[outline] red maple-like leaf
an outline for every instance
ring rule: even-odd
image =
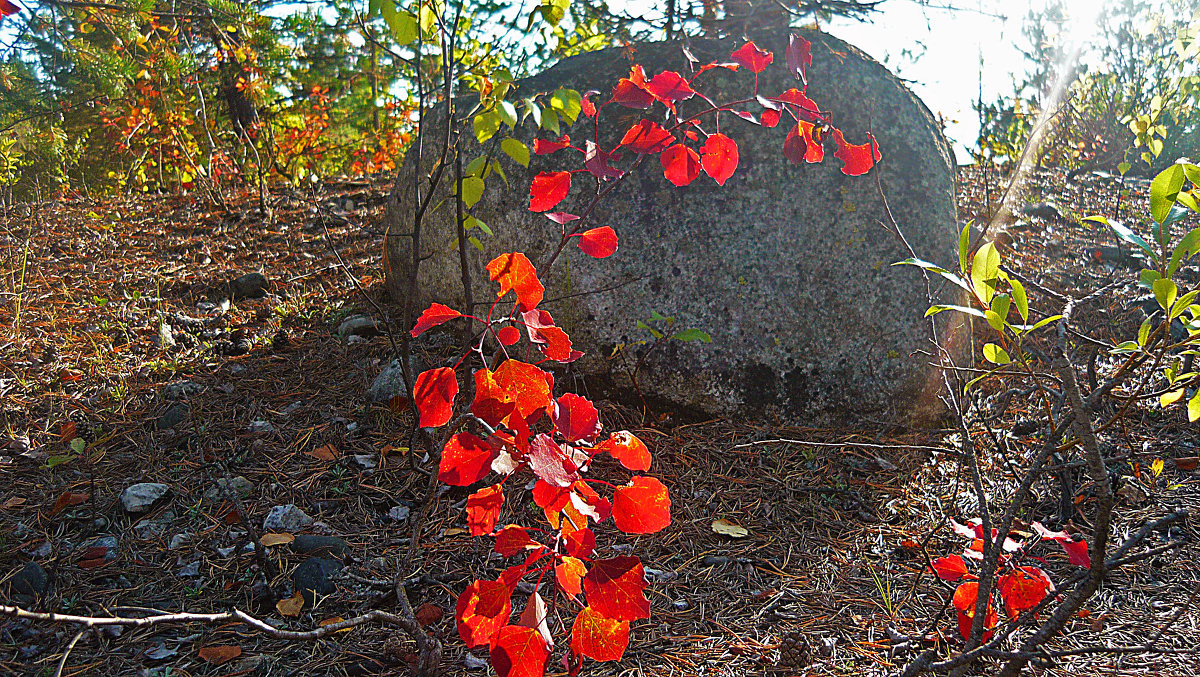
[[[589,606],[582,609],[573,624],[570,645],[572,652],[579,656],[583,656],[599,661],[619,661],[628,645],[630,622],[611,619],[599,614]]]
[[[541,302],[544,295],[544,288],[537,276],[536,270],[533,265],[523,253],[507,253],[497,256],[485,266],[491,280],[499,283],[500,289],[497,293],[497,298],[501,298],[510,291],[514,291],[521,307],[524,311],[533,310]]]
[[[556,140],[551,140],[540,138],[535,138],[533,142],[533,150],[536,155],[543,155],[550,154],[562,149],[570,146],[570,140],[569,135],[563,134]]]
[[[1087,542],[1063,531],[1053,532],[1048,529],[1038,522],[1033,522],[1030,527],[1039,537],[1057,541],[1068,555],[1068,561],[1072,564],[1089,568],[1092,566]]]
[[[499,581],[473,581],[459,597],[456,604],[456,623],[460,636],[469,648],[492,644],[502,628],[508,625],[512,607],[511,602],[512,589],[507,585]]]
[[[671,504],[666,487],[654,477],[634,476],[628,484],[617,488],[614,494],[612,515],[617,528],[628,534],[646,534],[655,533],[670,525],[670,508]]]
[[[794,77],[806,83],[806,67],[812,63],[811,44],[808,40],[796,34],[790,36],[789,43],[785,54],[788,70]]]
[[[680,187],[688,185],[698,177],[700,170],[699,155],[693,150],[681,144],[677,144],[666,149],[660,156],[660,161],[664,170],[664,176],[673,184]]]
[[[594,141],[588,140],[585,144],[585,169],[594,176],[603,181],[619,178],[625,174],[624,170],[613,167],[610,163],[621,159],[621,154],[601,150]]]
[[[548,380],[546,372],[533,365],[515,360],[507,360],[493,372],[496,383],[512,397],[516,412],[520,417],[525,418],[536,412],[547,410],[551,403],[552,381]]]
[[[589,528],[584,528],[564,534],[564,548],[569,555],[575,557],[582,559],[587,559],[593,554],[596,544],[596,538],[594,532]]]
[[[495,373],[485,367],[475,371],[474,378],[476,386],[475,398],[471,406],[471,412],[494,428],[503,423],[514,410],[515,406],[512,396],[495,378]]]
[[[456,318],[465,316],[458,311],[438,303],[433,303],[421,315],[410,333],[414,338],[430,328],[434,327]]]
[[[953,595],[952,602],[958,612],[959,629],[964,641],[969,639],[974,617],[976,604],[978,597],[978,582],[970,581],[960,584]],[[986,607],[983,641],[990,639],[992,632],[998,622],[998,615],[990,601]]]
[[[537,630],[515,625],[502,627],[490,650],[490,662],[499,677],[543,677],[546,662],[550,654],[543,639]]]
[[[824,115],[814,101],[807,97],[805,93],[793,88],[782,93],[778,98],[779,101],[793,106],[797,109],[795,112],[800,120],[811,122],[822,117]]]
[[[611,101],[629,108],[640,109],[649,108],[655,100],[653,94],[648,91],[644,71],[640,65],[636,64],[631,67],[629,78],[621,78],[613,90]]]
[[[520,337],[520,333],[518,329],[512,326],[506,326],[499,329],[496,333],[497,338],[500,343],[505,346],[511,346],[518,342]]]
[[[835,128],[831,131],[838,148],[834,156],[843,161],[842,172],[853,177],[865,174],[881,160],[881,156],[878,144],[873,135],[868,133],[868,143],[860,145],[855,145],[847,143],[841,131]]]
[[[761,125],[765,127],[772,128],[776,127],[781,117],[781,111],[775,110],[766,110],[762,113],[761,120]]]
[[[453,415],[453,401],[458,391],[458,384],[453,368],[443,367],[425,371],[417,376],[414,386],[414,400],[420,415],[420,427],[438,427],[446,424]]]
[[[540,172],[531,182],[529,210],[536,212],[545,212],[559,204],[568,194],[571,183],[571,176],[569,172]]]
[[[586,398],[573,393],[566,393],[558,398],[555,402],[551,413],[552,420],[556,428],[570,444],[593,439],[601,432],[601,426],[595,406]]]
[[[614,433],[607,439],[601,442],[596,448],[602,452],[607,452],[629,470],[638,471],[645,471],[649,469],[652,458],[648,449],[642,441],[627,431],[619,431]]]
[[[538,346],[547,357],[555,361],[568,362],[583,354],[572,350],[571,341],[565,331],[555,325],[553,318],[548,311],[541,310],[523,311],[522,319],[527,331],[530,341]]]
[[[721,133],[716,133],[709,136],[701,150],[702,156],[702,167],[719,185],[723,186],[726,180],[733,174],[737,167],[739,158],[738,147],[735,141]]]
[[[932,561],[932,569],[942,580],[951,581],[956,581],[961,579],[968,575],[968,570],[964,558],[960,555],[952,555],[939,558]]]
[[[582,587],[590,606],[596,613],[612,619],[629,621],[650,618],[650,605],[643,592],[647,586],[644,569],[639,558],[630,556],[622,556],[594,562],[584,578]]]
[[[476,491],[469,496],[465,509],[469,531],[472,536],[481,536],[491,533],[494,529],[505,500],[502,484],[496,484]]]
[[[623,137],[619,145],[627,147],[638,153],[659,153],[676,141],[675,137],[660,125],[652,121],[643,119],[629,128]]]
[[[730,57],[732,61],[747,68],[747,69],[756,74],[762,72],[773,60],[773,54],[769,51],[760,49],[753,41],[749,41],[740,48],[732,53]]]
[[[555,568],[555,577],[560,589],[570,595],[575,596],[582,594],[582,580],[587,572],[586,566],[582,560],[571,556],[564,556]]]
[[[583,114],[589,118],[595,118],[597,110],[595,105],[591,98],[601,93],[596,90],[589,90],[581,96],[580,104]]]
[[[1000,576],[997,582],[997,589],[1004,601],[1006,611],[1011,619],[1017,619],[1024,610],[1035,608],[1054,588],[1053,583],[1045,572],[1035,566],[1021,566]]]
[[[618,239],[614,230],[608,226],[603,226],[596,228],[590,229],[580,234],[579,248],[586,254],[595,258],[605,258],[615,253],[618,245]]]
[[[494,551],[508,558],[523,550],[538,547],[538,543],[531,538],[525,528],[515,525],[507,525],[497,533],[494,545]]]
[[[602,497],[583,480],[579,480],[574,484],[573,491],[570,497],[572,505],[578,510],[598,523],[604,521],[611,513],[611,503]]]
[[[579,477],[573,464],[565,455],[561,447],[549,435],[539,434],[531,441],[529,459],[530,467],[538,477],[552,486],[563,487],[570,487]]]
[[[656,99],[673,109],[676,102],[689,99],[696,93],[691,87],[688,81],[675,71],[662,71],[647,83],[646,88]]]
[[[3,18],[18,12],[21,8],[8,0],[0,0],[0,18]]]
[[[801,164],[802,162],[819,163],[824,160],[824,147],[814,138],[814,124],[805,121],[801,121],[790,130],[784,145],[784,153],[788,160],[794,164]]]
[[[439,467],[439,480],[447,485],[456,486],[468,486],[480,480],[490,472],[491,464],[497,454],[496,450],[486,441],[470,433],[462,432],[452,436],[444,446]]]

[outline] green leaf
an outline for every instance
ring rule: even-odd
[[[681,341],[700,341],[704,343],[713,343],[710,335],[698,329],[692,328],[688,328],[673,335],[669,338]]]
[[[672,323],[673,321],[673,317],[668,317],[661,314],[655,310],[651,310],[650,321]]]
[[[1011,297],[1007,294],[1002,293],[995,296],[992,301],[990,307],[998,316],[1002,321],[1007,321],[1012,301]]]
[[[70,446],[71,450],[77,454],[82,453],[86,448],[86,442],[83,438],[79,437],[74,437],[70,442]]]
[[[1200,390],[1198,390],[1191,398],[1188,402],[1188,416],[1189,422],[1195,422],[1200,419]]]
[[[1200,166],[1194,164],[1187,163],[1182,164],[1186,177],[1196,186],[1200,186]],[[1199,39],[1197,44],[1200,44],[1200,40]]]
[[[1084,221],[1094,222],[1108,227],[1122,240],[1138,247],[1148,254],[1153,260],[1158,261],[1158,256],[1146,241],[1125,225],[1117,221],[1110,221],[1106,218],[1101,216],[1091,216],[1084,219]]]
[[[1156,223],[1164,223],[1185,181],[1185,171],[1183,165],[1175,164],[1160,172],[1151,182],[1151,216]]]
[[[494,236],[494,234],[490,227],[484,222],[471,216],[475,223],[480,229],[482,231],[489,236]]]
[[[1150,269],[1142,269],[1139,274],[1139,286],[1149,289],[1153,289],[1153,284],[1162,277],[1158,271]]]
[[[956,275],[947,270],[927,261],[917,258],[910,258],[892,264],[893,266],[900,265],[911,265],[939,275],[965,290],[971,293],[971,288],[963,278]]]
[[[1053,315],[1039,321],[1032,325],[1016,325],[1012,328],[1021,332],[1032,332],[1044,327],[1062,318],[1062,315]]]
[[[497,105],[496,111],[502,122],[512,128],[514,128],[518,121],[516,108],[512,103],[502,100]]]
[[[960,268],[960,272],[964,277],[969,273],[967,269],[969,257],[970,235],[971,226],[973,222],[968,222],[963,228],[960,234],[958,249]]]
[[[76,458],[76,454],[64,454],[62,455],[54,455],[49,457],[46,462],[46,469],[52,469],[59,465],[72,461]]]
[[[481,199],[485,184],[483,180],[473,176],[462,179],[462,200],[464,205],[469,208],[475,205]]]
[[[1132,165],[1128,162],[1123,161],[1116,166],[1120,175],[1123,176],[1131,169]]]
[[[1116,354],[1125,354],[1139,351],[1138,343],[1134,341],[1126,341],[1111,349],[1109,353]]]
[[[987,343],[983,348],[983,356],[989,361],[996,364],[1010,364],[1012,360],[1006,351],[1001,347],[993,343]]]
[[[379,10],[393,37],[399,45],[409,45],[417,39],[417,19],[410,13],[397,9],[394,0],[380,0],[379,5]]]
[[[954,311],[981,318],[986,318],[985,312],[972,307],[968,307],[957,305],[933,305],[925,312],[925,318],[944,311]]]
[[[971,272],[971,281],[975,294],[983,304],[989,304],[995,293],[997,284],[1000,261],[1000,255],[993,242],[987,242],[979,248],[974,257]]]
[[[1140,326],[1139,329],[1137,339],[1137,343],[1139,347],[1145,348],[1147,345],[1151,328],[1150,318],[1146,318]]]
[[[505,139],[501,143],[501,149],[515,162],[523,166],[528,167],[530,156],[530,152],[527,146],[519,140],[510,137]]]
[[[540,125],[542,129],[546,130],[556,135],[560,134],[559,120],[558,113],[552,109],[544,109],[542,113]]]
[[[482,252],[484,248],[483,244],[474,236],[468,237],[468,242],[478,250]]]
[[[1177,285],[1171,280],[1163,278],[1154,282],[1153,287],[1153,291],[1156,299],[1161,307],[1165,310],[1170,309],[1177,296],[1178,290]]]
[[[437,23],[437,16],[432,3],[422,2],[419,11],[420,28],[423,35],[428,36],[433,36]]]
[[[541,128],[542,120],[542,111],[540,106],[531,98],[527,98],[523,100],[525,108],[525,115],[532,115],[535,125]]]
[[[1002,318],[993,310],[989,308],[985,312],[985,319],[990,326],[997,332],[1003,332],[1004,326],[1005,324]]]
[[[473,121],[473,128],[476,139],[481,144],[485,142],[489,139],[499,130],[501,123],[500,116],[494,111],[486,111],[486,112],[476,115]]]
[[[1026,292],[1023,286],[1018,280],[1010,279],[1009,282],[1011,289],[1012,297],[1022,321],[1027,323],[1029,318],[1029,310]]]
[[[1169,319],[1173,319],[1183,314],[1191,305],[1200,294],[1200,290],[1194,290],[1185,294],[1177,299],[1169,312]]]
[[[558,112],[569,124],[574,124],[581,111],[581,96],[576,90],[564,88],[559,88],[550,96],[550,104],[551,108]]]

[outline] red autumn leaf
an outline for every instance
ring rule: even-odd
[[[611,619],[603,616],[589,606],[581,610],[573,623],[570,650],[578,656],[583,656],[599,661],[615,661],[621,658],[628,645],[630,622]]]
[[[537,542],[532,539],[524,528],[516,525],[507,525],[497,533],[494,545],[494,551],[508,558],[523,550],[537,546]]]
[[[54,516],[69,507],[81,504],[90,497],[90,493],[75,493],[67,491],[59,495],[50,511],[49,515]]]
[[[1053,589],[1053,585],[1048,576],[1039,568],[1031,566],[1022,566],[999,577],[997,584],[997,589],[1004,601],[1005,608],[1010,618],[1016,620],[1024,610],[1035,608]]]
[[[496,334],[498,341],[505,346],[511,346],[518,342],[520,338],[520,333],[518,329],[512,326],[505,326],[498,330]]]
[[[442,304],[437,303],[433,303],[421,315],[410,333],[412,337],[416,337],[425,331],[433,327],[463,316],[463,314]]]
[[[572,349],[572,345],[569,337],[563,329],[553,326],[541,329],[537,332],[543,340],[535,341],[544,355],[551,360],[562,362],[569,362],[577,357]]]
[[[570,488],[554,486],[540,479],[535,482],[532,492],[534,503],[545,510],[556,512],[560,511],[566,506],[570,499]]]
[[[812,63],[811,44],[808,40],[796,34],[790,36],[789,43],[785,54],[788,71],[795,77],[803,82],[806,82],[806,67]]]
[[[571,173],[565,172],[540,172],[531,182],[529,210],[536,212],[545,212],[559,204],[568,194],[571,183]]]
[[[813,136],[814,124],[801,120],[796,126],[791,129],[785,140],[784,149],[785,157],[794,164],[801,164],[802,162],[819,163],[824,160],[824,148]]]
[[[474,581],[458,598],[455,611],[457,626],[460,635],[468,647],[472,648],[485,645],[491,645],[502,628],[507,625],[511,612],[511,588],[500,581]]]
[[[652,458],[648,449],[642,441],[627,431],[619,431],[614,433],[607,439],[596,446],[599,451],[608,453],[622,464],[627,469],[637,471],[645,471],[649,469]]]
[[[932,563],[932,569],[942,580],[951,581],[956,581],[961,579],[969,573],[964,558],[959,555],[949,555],[951,556],[935,559]]]
[[[221,665],[230,661],[238,657],[242,654],[242,647],[235,645],[226,645],[222,646],[207,646],[200,649],[197,654],[199,658],[212,665]]]
[[[702,167],[719,185],[723,186],[725,182],[734,172],[738,164],[738,147],[735,141],[719,132],[709,136],[701,150],[702,156]]]
[[[595,104],[590,99],[601,92],[594,90],[589,90],[582,95],[580,103],[583,114],[589,118],[595,118],[597,110]]]
[[[556,140],[550,140],[539,138],[535,138],[533,142],[533,150],[536,155],[543,155],[550,154],[562,149],[570,146],[570,139],[568,135],[564,134]]]
[[[596,538],[594,532],[588,528],[584,528],[564,534],[564,547],[569,556],[585,559],[590,557],[594,551],[596,544]]]
[[[6,17],[19,11],[21,8],[8,0],[0,0],[0,18]]]
[[[488,474],[491,464],[498,452],[484,440],[470,433],[462,432],[454,435],[448,440],[443,449],[439,467],[439,481],[452,486],[468,486],[480,480]]]
[[[616,103],[629,108],[640,109],[649,108],[655,100],[653,95],[648,91],[643,68],[636,64],[631,67],[629,78],[622,78],[614,88],[612,94],[612,102]]]
[[[616,488],[613,500],[613,519],[618,529],[629,534],[647,534],[659,532],[670,524],[670,500],[666,487],[655,478],[640,476],[634,476],[629,484]]]
[[[629,128],[618,145],[625,146],[638,153],[659,153],[676,141],[675,137],[660,125],[652,121],[643,119]]]
[[[1038,522],[1033,522],[1030,527],[1039,537],[1057,541],[1068,555],[1068,561],[1072,564],[1089,568],[1092,566],[1087,542],[1063,531],[1055,532],[1050,531]]]
[[[865,174],[881,159],[878,143],[872,135],[868,133],[868,143],[860,145],[855,145],[847,143],[841,131],[834,127],[832,134],[838,147],[833,156],[843,161],[842,173],[852,176],[857,176]]]
[[[586,254],[595,258],[605,258],[611,255],[616,251],[618,244],[618,239],[614,230],[608,226],[604,226],[584,231],[580,236],[579,247]]]
[[[588,571],[582,560],[571,556],[564,556],[555,568],[555,577],[560,588],[569,595],[576,596],[582,594],[582,580]]]
[[[471,412],[494,428],[502,423],[514,411],[515,407],[512,396],[504,387],[496,381],[494,373],[485,367],[476,371],[474,377],[476,388],[475,398],[471,406]]]
[[[798,108],[799,118],[809,122],[821,118],[823,114],[816,103],[803,92],[794,88],[792,88],[779,95],[778,100],[783,103],[790,104]]]
[[[776,110],[768,110],[763,112],[761,119],[762,126],[770,128],[776,127],[781,117],[781,112]]]
[[[582,587],[590,607],[598,614],[616,620],[631,621],[650,617],[650,604],[644,593],[647,584],[643,567],[638,557],[623,556],[594,562],[584,578]]]
[[[583,480],[575,482],[573,491],[570,496],[571,503],[579,512],[588,516],[598,523],[604,521],[611,513],[611,503],[602,497]]]
[[[584,160],[584,166],[592,175],[603,181],[619,178],[626,173],[622,170],[614,167],[609,163],[620,160],[622,156],[618,153],[602,151],[594,141],[589,140],[585,143]]]
[[[658,100],[670,107],[676,102],[691,98],[695,93],[686,79],[676,72],[672,71],[663,71],[650,80],[645,88]]]
[[[681,144],[677,144],[665,150],[660,156],[660,161],[664,170],[664,177],[675,185],[680,187],[688,185],[698,177],[700,169],[699,155],[693,150]]]
[[[530,444],[529,462],[531,470],[541,479],[553,486],[562,487],[570,487],[579,477],[573,463],[567,458],[562,449],[552,438],[544,434],[538,434]]]
[[[507,360],[493,372],[496,383],[511,395],[517,415],[527,419],[531,414],[548,408],[551,403],[552,382],[547,378],[547,374],[536,366],[515,360]]]
[[[577,215],[564,212],[551,212],[545,214],[547,218],[556,223],[563,225],[572,221],[580,219],[581,217]]]
[[[558,398],[554,404],[551,414],[552,420],[559,433],[570,443],[593,439],[601,432],[601,426],[596,408],[588,399],[573,393],[566,393]]]
[[[763,50],[757,47],[753,41],[749,41],[740,48],[732,53],[730,57],[732,61],[745,67],[752,72],[757,74],[763,71],[773,60],[773,54],[769,51]]]
[[[485,266],[491,280],[499,283],[500,289],[497,294],[497,298],[501,298],[511,290],[515,292],[519,303],[523,310],[532,310],[543,300],[544,288],[537,276],[536,269],[523,253],[506,253],[498,256]]]
[[[505,500],[502,484],[498,484],[478,490],[469,496],[465,508],[468,526],[471,536],[481,536],[491,533],[494,529]]]
[[[552,651],[554,644],[552,635],[548,623],[548,611],[545,603],[540,594],[535,591],[529,597],[527,604],[519,618],[517,625],[535,630],[548,651]]]
[[[960,584],[953,595],[952,601],[958,613],[960,633],[965,640],[969,639],[975,611],[975,607],[978,597],[978,582],[970,581]],[[998,616],[992,604],[988,603],[986,609],[983,640],[987,641],[992,635],[991,630],[998,624]]]
[[[458,391],[458,383],[453,368],[443,367],[425,371],[417,376],[414,389],[414,399],[420,415],[420,427],[439,427],[449,422],[453,413],[453,401]]]

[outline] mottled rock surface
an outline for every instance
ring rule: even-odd
[[[824,164],[790,165],[781,151],[789,125],[763,129],[722,113],[720,128],[741,146],[738,170],[722,189],[705,174],[683,189],[667,183],[655,157],[599,202],[590,226],[610,225],[619,233],[620,247],[613,257],[595,261],[570,245],[550,272],[540,267],[560,241],[560,226],[528,209],[528,185],[536,172],[581,168],[581,156],[573,151],[533,157],[528,170],[507,162],[508,188],[499,177],[490,177],[484,199],[470,212],[490,226],[495,237],[481,237],[485,251],[467,248],[477,303],[484,309],[494,291],[482,266],[504,251],[526,251],[548,287],[544,304],[587,356],[570,367],[618,386],[628,386],[627,374],[650,335],[635,325],[654,311],[675,318],[673,330],[696,327],[712,335],[713,344],[668,342],[649,355],[637,380],[644,394],[722,417],[778,418],[793,423],[850,422],[861,416],[902,421],[927,414],[928,357],[913,352],[927,349],[925,284],[913,268],[890,266],[909,254],[879,222],[888,222],[876,178],[887,195],[888,205],[918,255],[947,266],[955,257],[954,169],[950,149],[930,112],[898,79],[859,50],[826,33],[802,31],[813,42],[808,92],[852,143],[864,143],[871,129],[881,145],[884,163],[867,176],[846,177],[828,144]],[[453,208],[426,213],[423,228],[420,307],[435,301],[463,309]],[[518,98],[563,87],[608,92],[630,69],[626,51],[612,48],[571,58],[520,84]],[[748,97],[755,79],[752,73],[715,70],[702,75],[696,86],[719,103]],[[639,44],[635,57],[650,77],[662,70],[688,71],[678,43]],[[757,42],[776,53],[775,61],[760,77],[759,92],[774,96],[795,85],[784,67],[785,34]],[[397,300],[403,297],[411,237],[386,237],[389,289]],[[610,148],[643,113],[612,105],[601,114],[601,147]],[[554,210],[583,212],[596,184],[588,174],[574,174],[570,196]],[[691,49],[701,61],[726,60],[741,41],[696,40]],[[403,189],[388,221],[398,233],[408,233],[413,195]],[[582,116],[568,131],[579,146],[592,135],[591,121]],[[534,129],[527,121],[513,135],[530,143]],[[705,131],[716,131],[711,114],[702,121]],[[464,163],[484,151],[468,146]],[[626,355],[611,358],[615,347],[625,345]],[[758,115],[762,109],[753,102],[743,107]],[[646,114],[658,119],[661,105]]]

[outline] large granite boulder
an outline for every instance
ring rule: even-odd
[[[698,328],[712,336],[712,343],[669,341],[653,350],[636,378],[645,395],[710,414],[812,424],[852,421],[857,418],[901,420],[929,414],[929,366],[925,287],[913,268],[890,266],[909,255],[897,238],[881,225],[888,222],[879,186],[910,244],[920,256],[946,265],[955,260],[954,168],[950,149],[931,113],[898,79],[859,50],[823,32],[801,31],[813,44],[807,94],[832,115],[850,143],[864,143],[869,129],[878,138],[884,161],[867,176],[847,177],[828,145],[824,164],[790,165],[782,151],[789,124],[760,128],[723,112],[719,125],[740,145],[740,165],[723,188],[705,174],[685,188],[669,184],[654,157],[601,201],[590,226],[611,225],[621,237],[617,254],[602,260],[591,259],[572,245],[549,271],[538,270],[547,289],[544,305],[587,355],[569,368],[607,383],[629,386],[628,371],[653,339],[636,325],[654,311],[674,318],[673,329]],[[507,183],[492,175],[485,198],[470,212],[490,226],[495,236],[481,237],[484,251],[467,248],[478,307],[490,303],[495,290],[482,266],[502,251],[523,251],[539,266],[560,242],[560,225],[528,210],[530,178],[538,172],[581,168],[579,153],[533,156],[529,169],[506,163]],[[578,55],[520,83],[518,96],[552,92],[559,87],[607,92],[629,71],[631,53],[651,77],[661,70],[689,71],[679,43],[656,43]],[[462,309],[463,294],[452,199],[424,215],[418,312],[433,300]],[[384,248],[390,293],[399,301],[406,290],[413,200],[411,166],[401,172]],[[754,74],[717,69],[704,74],[696,86],[718,103],[747,97]],[[783,64],[787,35],[757,41],[777,56],[760,78],[759,91],[774,96],[795,85]],[[601,147],[611,147],[643,112],[612,106],[601,114]],[[742,41],[694,40],[689,48],[701,61],[726,60]],[[581,212],[596,187],[589,174],[576,174],[569,197],[556,210]],[[568,132],[579,143],[592,136],[592,121],[582,116]],[[464,141],[464,164],[484,151],[472,139]],[[529,120],[512,134],[529,143],[536,131]],[[432,140],[424,157],[440,155]],[[716,131],[709,115],[704,129]]]

